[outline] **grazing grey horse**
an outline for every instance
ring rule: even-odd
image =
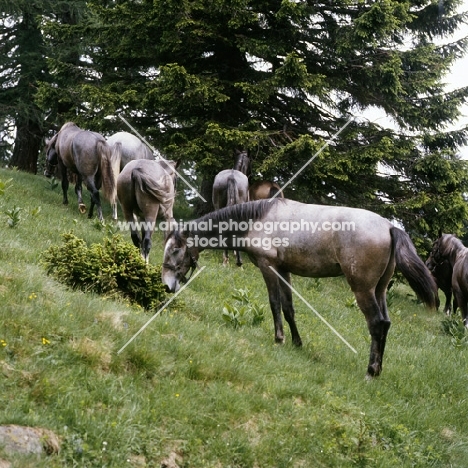
[[[113,169],[116,180],[119,174],[130,161],[140,159],[151,160],[155,159],[152,152],[139,138],[132,134],[127,132],[118,132],[107,139],[108,145],[112,147],[115,157]],[[111,203],[113,210],[113,218],[117,220],[117,195],[115,191]]]
[[[102,209],[99,194],[99,190],[102,184],[104,195],[107,199],[111,200],[115,191],[115,177],[112,169],[113,163],[113,154],[111,150],[103,136],[95,132],[83,130],[72,122],[66,122],[60,130],[48,143],[46,150],[46,168],[43,174],[50,177],[58,165],[62,179],[63,203],[68,205],[68,197],[67,193],[69,184],[67,170],[77,175],[75,189],[78,199],[80,213],[86,213],[86,207],[82,198],[82,181],[91,194],[91,203],[88,217],[92,218],[94,206],[96,205],[99,219],[103,221]]]
[[[283,192],[281,191],[281,187],[275,182],[267,180],[261,180],[253,183],[249,188],[249,199],[252,201],[271,198],[275,196],[275,195],[280,198],[284,198]]]
[[[305,204],[286,199],[253,201],[215,211],[185,225],[184,229],[174,230],[166,240],[161,281],[174,293],[186,279],[187,272],[195,268],[199,253],[203,248],[214,249],[235,248],[247,252],[253,263],[260,269],[267,287],[274,324],[276,342],[282,343],[284,339],[281,309],[289,325],[294,345],[301,346],[302,342],[297,329],[290,286],[291,274],[307,277],[324,277],[345,276],[365,317],[371,338],[370,357],[366,377],[374,377],[381,373],[385,345],[390,322],[386,301],[387,286],[393,274],[395,264],[424,303],[433,308],[438,306],[437,286],[429,270],[419,257],[408,235],[385,219],[372,212],[354,208]]]
[[[249,201],[248,183],[248,179],[246,175],[239,171],[234,169],[230,169],[222,171],[216,175],[213,186],[212,199],[215,210],[228,206],[230,206]],[[236,264],[241,267],[242,263],[240,252],[236,249]],[[227,265],[229,261],[227,248],[223,253],[223,264]]]
[[[124,167],[117,180],[117,194],[126,222],[130,224],[131,236],[133,242],[140,250],[144,259],[148,264],[151,245],[151,239],[155,226],[158,213],[160,209],[167,223],[166,229],[169,229],[169,224],[173,219],[173,207],[175,196],[174,182],[178,163],[161,159],[157,161],[141,159],[131,161]]]
[[[440,233],[438,238],[434,243],[430,254],[426,264],[436,278],[437,283],[446,295],[446,304],[443,312],[450,316],[450,301],[451,295],[453,292],[453,312],[454,314],[459,306],[464,324],[468,329],[468,250],[458,238],[451,234],[444,234]]]

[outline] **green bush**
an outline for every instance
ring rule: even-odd
[[[79,290],[93,292],[109,296],[118,295],[140,305],[146,309],[152,309],[158,307],[165,299],[165,288],[161,281],[161,266],[147,265],[141,257],[137,248],[125,241],[118,235],[104,238],[104,244],[92,244],[88,246],[84,240],[77,237],[71,233],[63,233],[64,244],[59,246],[52,246],[43,253],[41,263],[45,266],[47,273],[66,285]]]

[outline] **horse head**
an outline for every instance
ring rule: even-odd
[[[448,263],[453,267],[457,253],[463,246],[459,240],[453,235],[439,233],[439,237],[434,242],[429,256],[426,261],[426,265],[432,273],[442,268],[443,263]]]
[[[46,165],[44,171],[44,175],[49,178],[53,176],[55,172],[55,170],[58,164],[58,154],[55,148],[55,145],[49,143],[46,149]]]
[[[162,267],[162,281],[166,288],[170,292],[177,292],[180,288],[181,284],[186,283],[190,278],[197,266],[197,262],[199,254],[198,249],[190,245],[188,231],[173,230],[168,236],[165,243],[164,256]],[[190,269],[191,271],[189,277],[186,276]]]

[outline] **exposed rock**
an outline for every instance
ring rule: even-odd
[[[182,459],[181,455],[173,451],[173,452],[170,453],[168,457],[161,462],[161,468],[180,468],[178,463],[182,463]]]
[[[4,447],[5,452],[11,454],[19,453],[24,454],[50,454],[57,453],[60,449],[60,441],[58,436],[48,429],[32,427],[26,427],[15,425],[5,425],[0,427],[0,445]]]

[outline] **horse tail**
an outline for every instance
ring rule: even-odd
[[[435,280],[427,267],[417,254],[415,247],[407,233],[396,227],[392,227],[390,231],[395,258],[397,267],[408,281],[411,288],[415,291],[417,295],[428,307],[436,309],[439,305],[438,290]]]
[[[115,203],[116,197],[117,196],[116,181],[113,170],[112,157],[112,151],[110,146],[104,141],[98,140],[96,146],[97,150],[101,157],[100,168],[101,168],[102,182],[103,193],[105,197],[109,200],[111,204]]]
[[[133,169],[131,175],[133,190],[138,189],[140,192],[148,194],[158,200],[163,211],[165,213],[171,210],[174,202],[175,192],[173,182],[171,176],[167,174],[163,176],[157,181],[147,175],[143,169],[138,167]]]
[[[230,206],[238,204],[238,195],[237,184],[235,179],[233,176],[229,176],[228,180],[227,181],[227,205],[225,206]]]
[[[114,175],[115,180],[116,180],[120,172],[120,168],[122,157],[122,143],[120,142],[115,142],[111,148],[111,162],[112,168]]]

